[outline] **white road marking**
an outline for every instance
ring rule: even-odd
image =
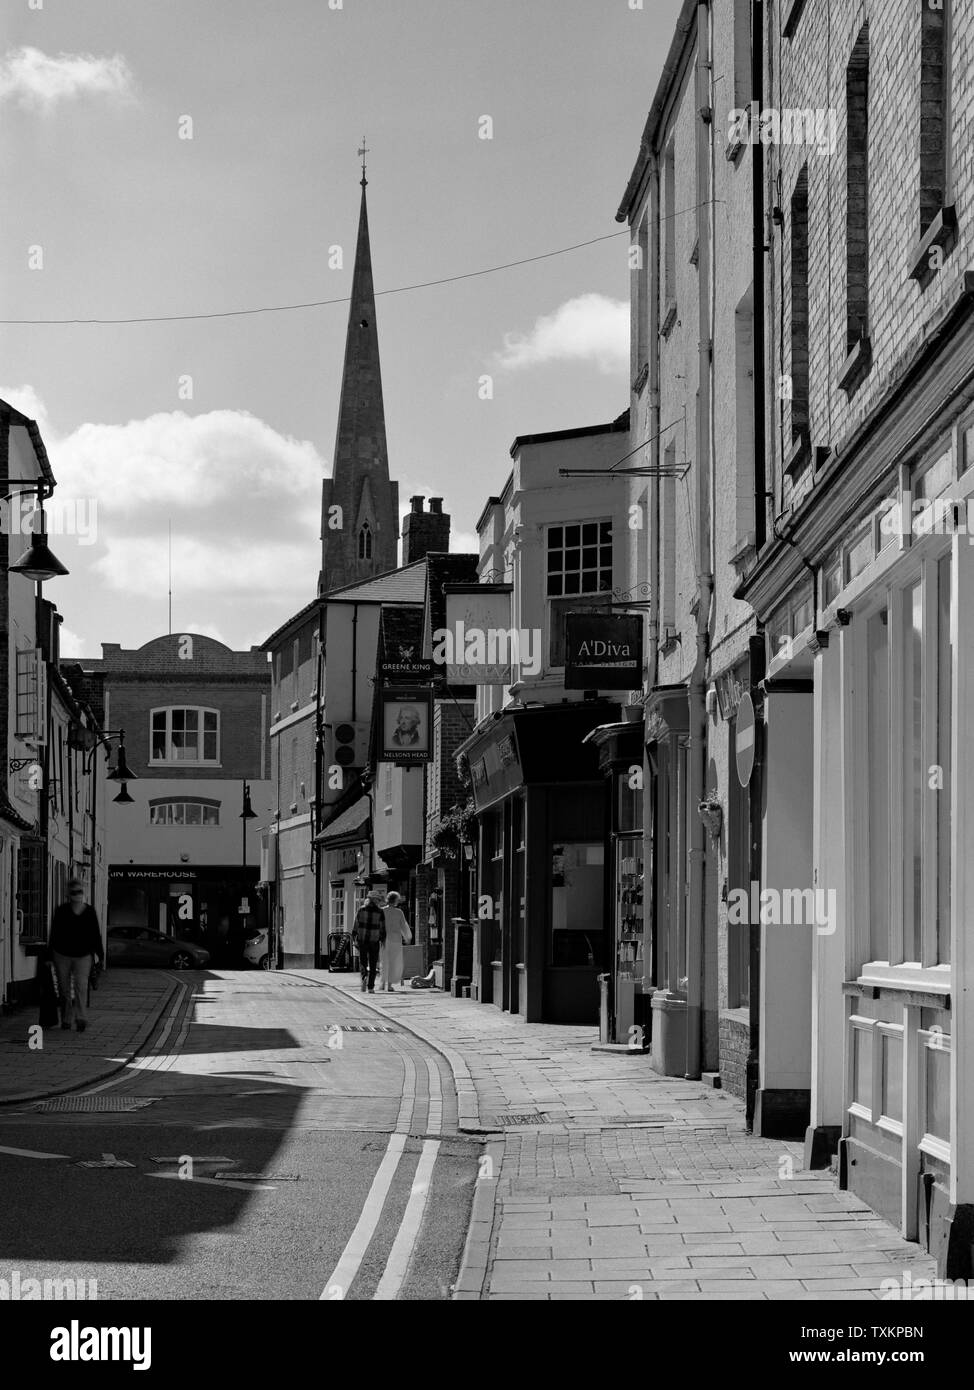
[[[78,1165],[88,1168],[133,1168],[135,1165],[123,1160],[118,1160],[113,1153],[102,1153],[102,1161],[88,1161],[82,1162]]]
[[[27,1157],[39,1159],[64,1159],[71,1156],[60,1154],[56,1154],[11,1147],[0,1146],[0,1153],[8,1154],[21,1157]]]
[[[429,1198],[431,1177],[440,1145],[440,1140],[425,1140],[423,1146],[414,1181],[399,1230],[389,1256],[385,1270],[374,1295],[374,1300],[393,1300],[397,1298],[405,1278],[411,1256],[414,1250]]]
[[[266,1183],[242,1182],[222,1179],[199,1177],[182,1177],[178,1174],[168,1173],[149,1173],[145,1175],[158,1179],[188,1182],[196,1184],[214,1185],[221,1188],[233,1188],[249,1192],[275,1190],[273,1184]]]
[[[384,1204],[400,1162],[406,1142],[406,1134],[398,1131],[390,1136],[388,1147],[376,1174],[359,1218],[339,1261],[325,1285],[320,1299],[344,1299],[357,1273],[378,1224]]]

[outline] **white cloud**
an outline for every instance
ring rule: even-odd
[[[495,365],[512,371],[558,362],[594,362],[604,375],[628,369],[629,360],[630,307],[627,301],[611,299],[598,293],[588,293],[567,301],[551,314],[539,317],[530,333],[506,333],[503,350],[494,355]]]
[[[204,604],[215,597],[240,599],[261,594],[277,596],[290,591],[303,595],[297,607],[313,595],[320,555],[316,547],[307,547],[303,552],[284,536],[260,539],[214,535],[210,540],[173,535],[172,554],[174,603],[179,603],[181,629],[190,632],[205,632],[206,619],[193,617],[192,609],[187,607],[187,597],[197,596]],[[168,590],[168,537],[121,537],[110,542],[91,568],[112,588],[134,598],[164,598]]]
[[[47,423],[46,408],[43,401],[33,386],[26,384],[18,387],[8,387],[0,386],[0,398],[31,419],[37,422],[46,441]]]
[[[223,410],[191,417],[178,410],[119,425],[86,423],[62,438],[50,422],[43,400],[31,386],[0,387],[0,396],[39,422],[58,485],[48,512],[57,555],[79,579],[83,572],[112,591],[136,599],[165,597],[168,589],[170,520],[172,525],[173,592],[184,629],[207,632],[206,605],[226,599],[238,604],[244,599],[292,596],[296,608],[313,596],[320,562],[320,484],[327,467],[312,443],[281,434],[248,412]],[[199,600],[199,620],[188,625],[183,599]]]
[[[79,636],[62,624],[59,636],[59,646],[61,658],[69,660],[86,656],[85,645]]]
[[[479,536],[474,532],[457,531],[451,535],[451,552],[461,554],[479,554]]]
[[[121,100],[131,98],[134,90],[133,74],[121,53],[104,58],[88,54],[61,54],[50,56],[33,47],[26,46],[9,52],[0,63],[0,100],[15,99],[23,106],[52,110],[59,102],[89,95]]]
[[[67,492],[99,498],[101,511],[124,515],[126,519],[171,517],[185,529],[201,529],[208,519],[202,514],[219,503],[224,524],[259,512],[260,527],[303,524],[317,534],[321,524],[317,511],[296,514],[295,500],[316,494],[326,466],[312,443],[282,435],[256,417],[242,411],[221,410],[191,417],[181,411],[161,413],[122,425],[86,424],[48,449],[58,482]]]

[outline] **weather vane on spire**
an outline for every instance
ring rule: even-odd
[[[361,182],[363,187],[367,185],[366,170],[366,155],[371,152],[366,145],[365,137],[363,136],[362,146],[357,150],[357,154],[362,158],[362,178]]]

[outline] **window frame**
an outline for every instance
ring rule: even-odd
[[[220,829],[220,818],[221,802],[212,798],[174,795],[169,797],[153,798],[148,803],[148,825],[153,828],[206,829]],[[155,819],[154,814],[164,808],[168,810],[178,805],[184,808],[184,818],[182,822],[178,822],[173,819]],[[200,807],[201,818],[198,823],[185,821],[185,808],[188,804]],[[206,810],[215,811],[215,819],[207,821],[205,815]]]
[[[149,712],[149,766],[154,767],[221,767],[221,721],[220,712],[217,708],[202,706],[179,705],[153,707]],[[185,713],[194,713],[198,716],[197,737],[197,752],[205,751],[205,741],[207,733],[214,733],[216,741],[216,754],[215,758],[198,757],[194,759],[173,757],[173,714],[178,711]],[[155,721],[158,714],[165,715],[166,756],[160,758],[155,755]],[[213,715],[216,722],[216,730],[206,730],[205,715]]]
[[[888,910],[888,946],[886,959],[873,955],[871,887],[863,881],[853,896],[857,918],[853,972],[859,983],[923,991],[949,992],[951,961],[939,959],[937,906],[940,866],[937,844],[939,801],[924,800],[921,827],[921,920],[919,929],[920,961],[906,959],[906,926],[913,907],[907,900],[906,847],[908,781],[905,762],[909,713],[904,707],[904,617],[910,591],[920,582],[922,611],[920,768],[938,765],[942,635],[942,561],[952,553],[950,538],[932,537],[903,556],[895,570],[885,575],[855,614],[853,633],[856,672],[853,684],[865,693],[865,698],[851,701],[854,782],[861,787],[868,786],[868,719],[872,688],[867,678],[865,637],[868,622],[886,608],[889,656],[888,703],[889,808],[887,826],[889,850]],[[955,601],[956,584],[951,565],[951,589],[947,614]],[[949,920],[939,935],[949,948]],[[951,794],[949,776],[936,797]]]

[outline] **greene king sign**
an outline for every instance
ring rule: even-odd
[[[566,656],[565,689],[636,689],[642,685],[642,618],[637,615],[571,613],[566,616]]]

